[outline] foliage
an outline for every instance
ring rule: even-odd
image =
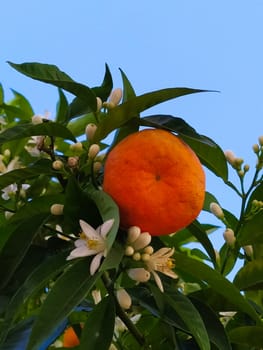
[[[121,71],[123,89],[113,89],[112,77],[108,65],[101,85],[91,88],[75,81],[55,66],[36,63],[10,64],[14,69],[32,78],[58,87],[59,98],[56,115],[52,120],[42,116],[35,115],[27,99],[16,91],[11,101],[5,102],[4,91],[0,85],[0,185],[1,189],[0,208],[0,350],[41,350],[62,347],[65,328],[72,327],[81,341],[76,349],[128,349],[220,349],[256,350],[262,348],[263,272],[263,186],[262,177],[263,155],[263,138],[253,147],[257,160],[254,176],[249,188],[245,190],[244,179],[249,169],[240,158],[229,152],[225,154],[213,140],[200,134],[182,119],[168,115],[140,116],[140,113],[155,105],[174,98],[204,91],[190,88],[174,88],[164,89],[137,96],[125,73]],[[225,228],[225,243],[217,253],[208,234],[218,229],[215,225],[195,221],[183,230],[167,236],[155,237],[136,250],[128,233],[120,229],[118,207],[102,189],[104,161],[108,151],[119,141],[141,127],[163,128],[177,134],[195,151],[203,165],[223,181],[226,189],[235,190],[240,202],[240,217],[236,217],[226,209],[222,209],[214,196],[207,191],[203,210],[214,213]],[[155,257],[153,252],[160,252],[163,265],[151,271],[146,259]],[[84,242],[93,243],[100,239],[100,248],[91,254]],[[228,169],[237,173],[240,187],[228,180]],[[190,242],[199,242],[203,249],[189,248]],[[227,277],[235,267],[237,271],[232,283]],[[81,249],[76,244],[75,254],[81,258],[73,259],[75,242],[83,245]],[[64,91],[74,96],[70,102]],[[143,278],[135,274],[139,271],[145,274]],[[112,140],[110,144],[105,142],[105,137]]]

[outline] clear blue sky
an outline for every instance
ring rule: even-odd
[[[57,97],[56,88],[27,78],[14,71],[6,63],[7,59],[16,63],[32,61],[55,64],[76,80],[91,86],[99,84],[103,78],[105,61],[109,64],[115,81],[115,88],[120,85],[119,66],[125,71],[138,94],[161,88],[181,86],[217,90],[222,92],[199,94],[185,97],[168,102],[155,108],[154,112],[170,114],[182,117],[199,132],[212,138],[224,149],[232,149],[253,166],[254,157],[251,147],[263,131],[263,105],[262,101],[263,89],[263,53],[262,44],[263,22],[263,0],[223,0],[219,1],[203,0],[151,0],[116,1],[102,0],[91,1],[85,0],[66,1],[56,0],[37,1],[29,0],[21,1],[15,0],[1,4],[0,79],[5,89],[7,96],[11,97],[10,87],[26,95],[31,102],[36,113],[42,114],[47,110],[54,114]],[[208,176],[207,189],[218,197],[224,207],[235,211],[237,207],[236,197],[229,194],[217,179]]]

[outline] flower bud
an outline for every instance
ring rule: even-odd
[[[224,153],[227,161],[229,164],[233,166],[235,161],[236,157],[233,151],[229,150],[226,150]]]
[[[85,134],[86,132],[86,136],[88,140],[92,140],[93,137],[97,129],[97,128],[96,124],[92,123],[89,123],[86,127]]]
[[[11,156],[11,152],[10,149],[5,149],[3,153],[4,157],[9,158]]]
[[[102,101],[100,97],[96,97],[97,103],[97,112],[99,112],[102,107]]]
[[[50,211],[52,215],[61,215],[63,214],[64,206],[65,205],[59,204],[54,204],[50,207]]]
[[[64,166],[63,162],[61,160],[57,160],[53,162],[52,165],[53,169],[58,170],[62,170]]]
[[[126,310],[130,308],[132,303],[131,297],[130,296],[125,289],[119,289],[118,291],[117,289],[116,295],[118,302],[121,307],[122,308]]]
[[[150,272],[143,268],[134,268],[127,270],[127,273],[130,278],[135,281],[140,282],[147,282],[150,278]]]
[[[134,253],[134,248],[131,246],[127,246],[125,249],[125,253],[123,253],[127,256],[132,256]]]
[[[113,90],[112,91],[109,98],[109,103],[111,103],[115,106],[117,106],[121,100],[122,98],[122,90],[121,88],[117,88]]]
[[[89,147],[88,156],[89,158],[94,159],[96,156],[100,151],[100,146],[97,144],[93,144]]]
[[[132,227],[128,228],[127,233],[127,243],[133,243],[140,235],[141,231],[139,227],[135,226],[130,226]]]
[[[76,168],[78,166],[79,158],[77,157],[69,157],[67,161],[68,166],[71,168]]]
[[[252,147],[253,150],[256,154],[259,153],[259,145],[258,144],[254,144]]]
[[[43,117],[39,115],[33,115],[31,120],[34,125],[40,124],[43,123]]]
[[[75,143],[74,143],[70,145],[70,149],[75,152],[81,152],[83,148],[83,146],[81,142],[77,142]]]
[[[138,238],[134,241],[132,245],[135,250],[140,250],[144,248],[150,244],[151,240],[151,236],[148,232],[144,232],[140,234]]]
[[[244,167],[244,172],[248,172],[250,168],[251,167],[247,164],[245,164]]]
[[[236,239],[235,234],[234,236],[234,231],[232,229],[228,228],[224,231],[223,235],[224,239],[227,244],[227,245],[231,246],[231,247],[235,245]]]
[[[145,251],[143,252],[150,255],[153,254],[154,250],[152,246],[148,245],[150,246],[145,247],[143,251]]]
[[[254,256],[253,255],[253,249],[252,245],[245,245],[247,246],[243,246],[243,248],[245,252],[246,255],[250,257]]]
[[[258,140],[261,147],[262,145],[263,147],[263,136],[259,136]]]
[[[139,252],[135,252],[132,257],[134,261],[140,261],[141,259],[141,254]]]
[[[211,203],[210,204],[210,209],[211,213],[215,215],[217,218],[222,219],[224,218],[224,214],[222,208],[219,206],[220,205],[214,202],[213,202]]]
[[[150,260],[150,254],[144,253],[141,255],[141,260],[145,262]]]
[[[102,163],[97,161],[95,163],[94,161],[93,168],[94,173],[98,173],[102,167]]]

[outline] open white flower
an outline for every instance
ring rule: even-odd
[[[174,279],[178,278],[177,274],[171,269],[175,266],[174,263],[174,259],[170,257],[174,254],[174,248],[167,248],[165,247],[158,250],[154,253],[150,255],[148,260],[145,263],[147,269],[153,276],[157,285],[162,292],[164,291],[162,282],[157,272],[160,272]]]
[[[70,254],[67,258],[67,260],[71,260],[76,258],[90,256],[95,255],[91,262],[90,269],[90,273],[92,276],[96,272],[100,265],[102,257],[105,257],[107,254],[107,246],[106,237],[113,225],[115,219],[110,219],[105,222],[95,230],[94,228],[84,221],[80,219],[80,225],[82,229],[82,232],[79,239],[74,242],[76,249],[72,250]]]

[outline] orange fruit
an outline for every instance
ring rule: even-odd
[[[66,329],[63,336],[63,347],[69,348],[74,347],[80,344],[79,338],[77,336],[73,328],[74,327],[70,327]]]
[[[153,235],[163,235],[175,232],[187,226],[198,216],[203,206],[205,191],[205,174],[199,159],[190,147],[178,137],[170,132],[158,129],[147,129],[129,135],[120,142],[109,152],[105,164],[104,173],[103,190],[111,196],[119,207],[121,227],[125,229],[131,226],[139,226],[142,231],[146,231]]]

